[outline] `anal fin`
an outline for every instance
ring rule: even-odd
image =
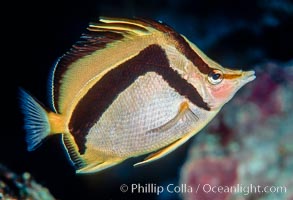
[[[102,163],[97,162],[92,164],[86,165],[85,167],[81,168],[75,172],[79,174],[89,173],[93,173],[98,172],[105,169],[113,166],[123,161],[123,159],[111,159],[104,162],[100,162]]]
[[[147,157],[146,157],[144,161],[134,164],[135,167],[141,165],[152,162],[161,158],[173,151],[188,140],[191,137],[196,133],[193,131],[191,131],[187,133],[184,136],[173,143],[162,149],[156,152],[151,154]],[[189,106],[187,102],[183,102],[180,107],[178,114],[171,120],[166,124],[158,128],[156,128],[156,131],[164,131],[170,128],[174,125],[181,119],[184,117],[186,117],[192,120],[198,121],[198,117],[189,109]]]
[[[65,146],[65,149],[67,153],[69,159],[76,170],[76,173],[80,174],[87,173],[95,173],[115,165],[123,161],[124,159],[114,157],[110,158],[105,161],[100,160],[96,158],[94,159],[86,159],[86,157],[78,152],[78,148],[73,138],[70,134],[62,134],[62,139]]]
[[[78,151],[77,145],[75,144],[74,140],[70,134],[62,134],[62,140],[65,146],[66,154],[67,152],[68,157],[72,164],[75,168],[77,170],[86,166],[87,165],[86,163],[81,157]]]

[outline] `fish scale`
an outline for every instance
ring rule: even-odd
[[[183,101],[183,97],[176,93],[161,77],[151,71],[136,81],[133,85],[134,86],[127,89],[122,93],[119,96],[101,118],[91,129],[86,139],[93,145],[98,146],[100,151],[109,152],[121,157],[126,156],[133,152],[138,154],[144,151],[150,152],[159,146],[163,139],[169,142],[179,138],[173,138],[172,133],[164,134],[162,133],[157,135],[153,134],[146,134],[146,132],[164,125],[171,119],[175,117],[178,112],[179,105]],[[113,119],[112,114],[116,115],[116,121],[111,122],[116,126],[107,126],[108,119]],[[124,109],[129,111],[129,107],[135,107],[136,112],[125,115]],[[118,155],[113,148],[112,142],[117,141],[118,145],[115,145],[115,149],[121,149]],[[99,140],[105,142],[105,137],[107,138],[106,143],[100,144]],[[103,134],[109,135],[109,138]]]

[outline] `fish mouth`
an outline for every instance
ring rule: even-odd
[[[253,81],[256,77],[255,73],[256,72],[252,70],[250,71],[245,71],[241,73],[243,73],[242,77],[242,81],[246,83]]]

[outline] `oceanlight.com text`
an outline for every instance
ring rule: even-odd
[[[261,193],[285,193],[287,192],[287,188],[284,186],[263,186],[250,184],[245,186],[241,184],[238,184],[234,186],[213,186],[209,184],[203,184],[201,188],[202,188],[203,192],[208,193],[233,193],[237,194],[248,195],[254,193],[254,194]]]

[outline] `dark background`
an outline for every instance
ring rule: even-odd
[[[181,166],[185,162],[190,141],[168,156],[151,164],[133,169],[133,164],[143,159],[143,157],[132,159],[112,168],[96,174],[86,175],[76,175],[66,158],[58,135],[48,139],[36,152],[27,153],[22,126],[22,117],[19,112],[17,90],[21,86],[47,105],[47,80],[48,74],[55,60],[69,49],[78,39],[90,21],[96,21],[99,16],[133,17],[134,16],[151,18],[165,22],[184,35],[197,45],[209,56],[223,65],[238,68],[253,68],[259,64],[270,61],[280,63],[292,62],[293,54],[293,20],[293,5],[291,1],[264,0],[248,1],[218,1],[170,0],[126,1],[104,0],[102,1],[43,1],[33,2],[25,1],[19,2],[13,1],[6,5],[2,5],[2,12],[6,11],[9,13],[2,17],[1,39],[2,59],[1,65],[2,110],[0,144],[0,163],[19,173],[30,172],[35,179],[48,188],[55,197],[59,199],[178,199],[178,196],[165,194],[158,196],[150,194],[146,195],[125,193],[120,192],[119,187],[124,183],[129,185],[133,183],[165,185],[172,183],[177,184]]]

